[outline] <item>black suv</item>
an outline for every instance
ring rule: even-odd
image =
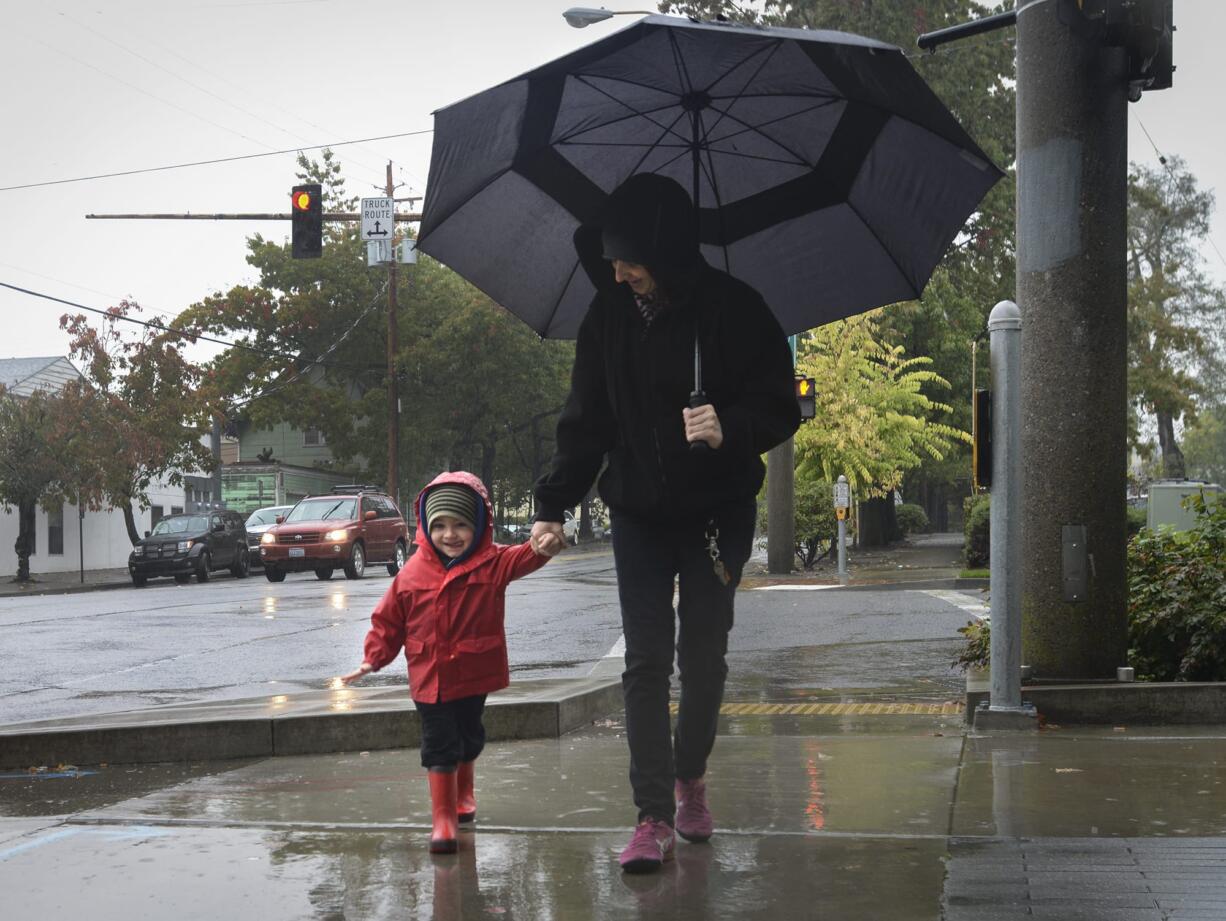
[[[166,516],[134,546],[129,558],[128,567],[133,584],[142,587],[150,577],[173,576],[176,582],[187,583],[194,574],[199,582],[207,582],[213,570],[229,569],[237,579],[247,577],[249,570],[249,555],[244,516],[234,510],[215,511]]]

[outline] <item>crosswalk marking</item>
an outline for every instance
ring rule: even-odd
[[[881,715],[917,715],[946,716],[961,715],[964,707],[963,702],[954,701],[936,702],[783,703],[759,703],[733,702],[722,704],[720,712],[723,716],[848,715],[872,716]],[[674,702],[670,707],[673,714],[677,713],[677,706]]]

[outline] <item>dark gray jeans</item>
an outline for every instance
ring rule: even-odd
[[[706,537],[707,521],[663,523],[615,512],[613,518],[613,544],[626,649],[622,680],[631,760],[629,774],[640,821],[647,816],[672,823],[675,810],[673,779],[692,780],[703,776],[714,742],[727,672],[725,659],[728,635],[734,621],[734,593],[751,550],[756,513],[753,499],[711,513],[719,532],[718,547],[731,581],[724,586],[715,575]],[[670,727],[669,690],[675,654],[679,673],[680,699],[675,731]],[[673,596],[675,577],[678,581],[679,600],[674,619]]]

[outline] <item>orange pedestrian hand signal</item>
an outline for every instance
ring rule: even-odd
[[[810,419],[815,417],[816,411],[815,388],[815,379],[808,377],[796,377],[795,382],[795,392],[798,402],[802,419]]]

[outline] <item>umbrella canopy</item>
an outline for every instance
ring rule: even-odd
[[[894,46],[846,33],[714,24],[650,15],[618,33],[435,113],[435,138],[418,247],[462,275],[547,338],[573,338],[595,292],[580,264],[571,239],[578,225],[598,220],[605,197],[632,173],[652,172],[676,178],[695,198],[704,257],[759,289],[788,334],[918,295],[969,215],[1001,174]]]

